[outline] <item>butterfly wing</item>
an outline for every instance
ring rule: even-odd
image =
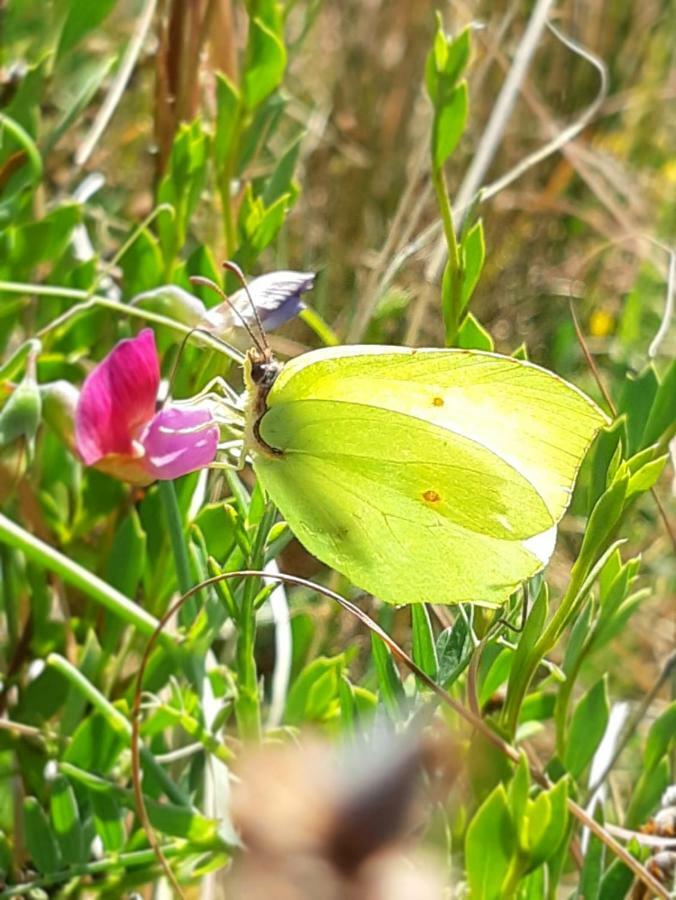
[[[492,606],[504,602],[516,585],[543,566],[526,539],[552,526],[552,515],[531,483],[506,462],[476,442],[419,418],[375,406],[330,400],[302,399],[273,403],[260,421],[260,435],[269,446],[283,450],[282,456],[254,455],[255,472],[298,538],[314,556],[346,575],[352,582],[390,602],[440,602],[478,601]]]
[[[532,484],[548,508],[554,523],[558,521],[567,507],[579,466],[596,432],[608,419],[586,395],[554,374],[531,363],[489,353],[463,350],[414,350],[402,347],[360,347],[326,348],[308,353],[287,363],[269,395],[269,405],[307,398],[364,404],[413,416],[472,440],[510,464]]]

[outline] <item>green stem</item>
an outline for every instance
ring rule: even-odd
[[[122,736],[129,741],[132,735],[132,725],[121,712],[77,669],[61,655],[52,652],[47,658],[47,664],[59,672],[105,719],[114,732]],[[190,801],[169,777],[146,747],[141,747],[141,758],[145,766],[159,782],[167,796],[173,802],[183,806],[190,806]]]
[[[31,561],[40,567],[56,574],[65,582],[78,589],[145,636],[149,637],[155,632],[159,621],[130,599],[95,575],[62,554],[54,548],[43,542],[0,513],[0,542],[20,551]],[[168,634],[162,633],[159,639],[167,646],[174,647],[174,641]]]
[[[82,290],[63,287],[17,282],[0,281],[0,292],[80,300],[84,301],[71,307],[63,314],[38,331],[37,337],[43,337],[76,316],[96,307],[101,307],[131,317],[158,324],[185,335],[193,331],[192,327],[157,313],[128,304],[115,301]]]
[[[260,586],[260,579],[248,578],[245,584],[237,622],[237,645],[236,649],[238,684],[238,694],[235,706],[236,715],[241,736],[250,739],[258,739],[261,733],[260,702],[257,668],[255,656],[256,622],[255,600]],[[276,515],[274,507],[269,505],[258,524],[251,549],[250,564],[252,569],[263,569],[265,542]]]
[[[448,261],[444,278],[445,282],[448,277],[448,289],[444,290],[445,285],[442,281],[442,304],[445,328],[445,342],[447,346],[452,346],[456,339],[461,317],[461,258],[454,225],[452,208],[449,198],[448,189],[443,168],[433,168],[432,179],[441,216],[448,252]]]
[[[28,896],[31,890],[52,886],[74,878],[98,875],[108,872],[132,868],[136,870],[143,865],[154,866],[157,862],[156,852],[152,849],[146,849],[117,854],[87,863],[75,864],[60,872],[56,872],[36,880],[7,888],[0,893],[0,900],[24,897]],[[186,854],[194,851],[184,842],[170,842],[161,847],[163,855],[168,858],[174,857],[182,853]]]
[[[451,263],[455,269],[459,269],[460,263],[459,249],[454,225],[452,209],[450,202],[447,184],[443,168],[433,168],[432,178],[438,205],[441,214],[444,233]]]

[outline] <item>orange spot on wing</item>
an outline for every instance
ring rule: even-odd
[[[435,491],[431,489],[423,492],[422,496],[424,500],[430,503],[438,503],[441,499],[440,495]]]
[[[436,396],[432,398],[432,404],[436,407],[440,407],[444,405],[444,401],[442,397]]]

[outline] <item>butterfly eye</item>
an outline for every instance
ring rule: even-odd
[[[262,362],[253,362],[251,368],[251,378],[254,384],[265,387],[270,387],[278,375],[280,368],[278,364],[270,361],[264,361]]]

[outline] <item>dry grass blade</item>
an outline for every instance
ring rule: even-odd
[[[211,585],[234,578],[255,577],[308,588],[336,602],[381,639],[394,655],[431,690],[442,703],[460,716],[515,764],[520,760],[519,752],[490,728],[484,720],[455,699],[420,668],[408,654],[366,613],[350,601],[330,589],[298,576],[247,569],[238,571],[226,572],[203,581],[181,596],[165,613],[147,644],[138,670],[131,714],[131,745],[133,786],[139,820],[162,867],[180,897],[185,896],[162,850],[149,819],[142,790],[140,760],[140,711],[143,679],[150,655],[160,634],[182,605],[198,592]],[[568,798],[568,809],[579,822],[593,833],[618,859],[622,861],[653,894],[663,900],[669,900],[669,893],[640,862],[633,857],[610,833],[573,800]],[[544,773],[531,767],[531,777],[543,788],[551,787],[551,783]]]

